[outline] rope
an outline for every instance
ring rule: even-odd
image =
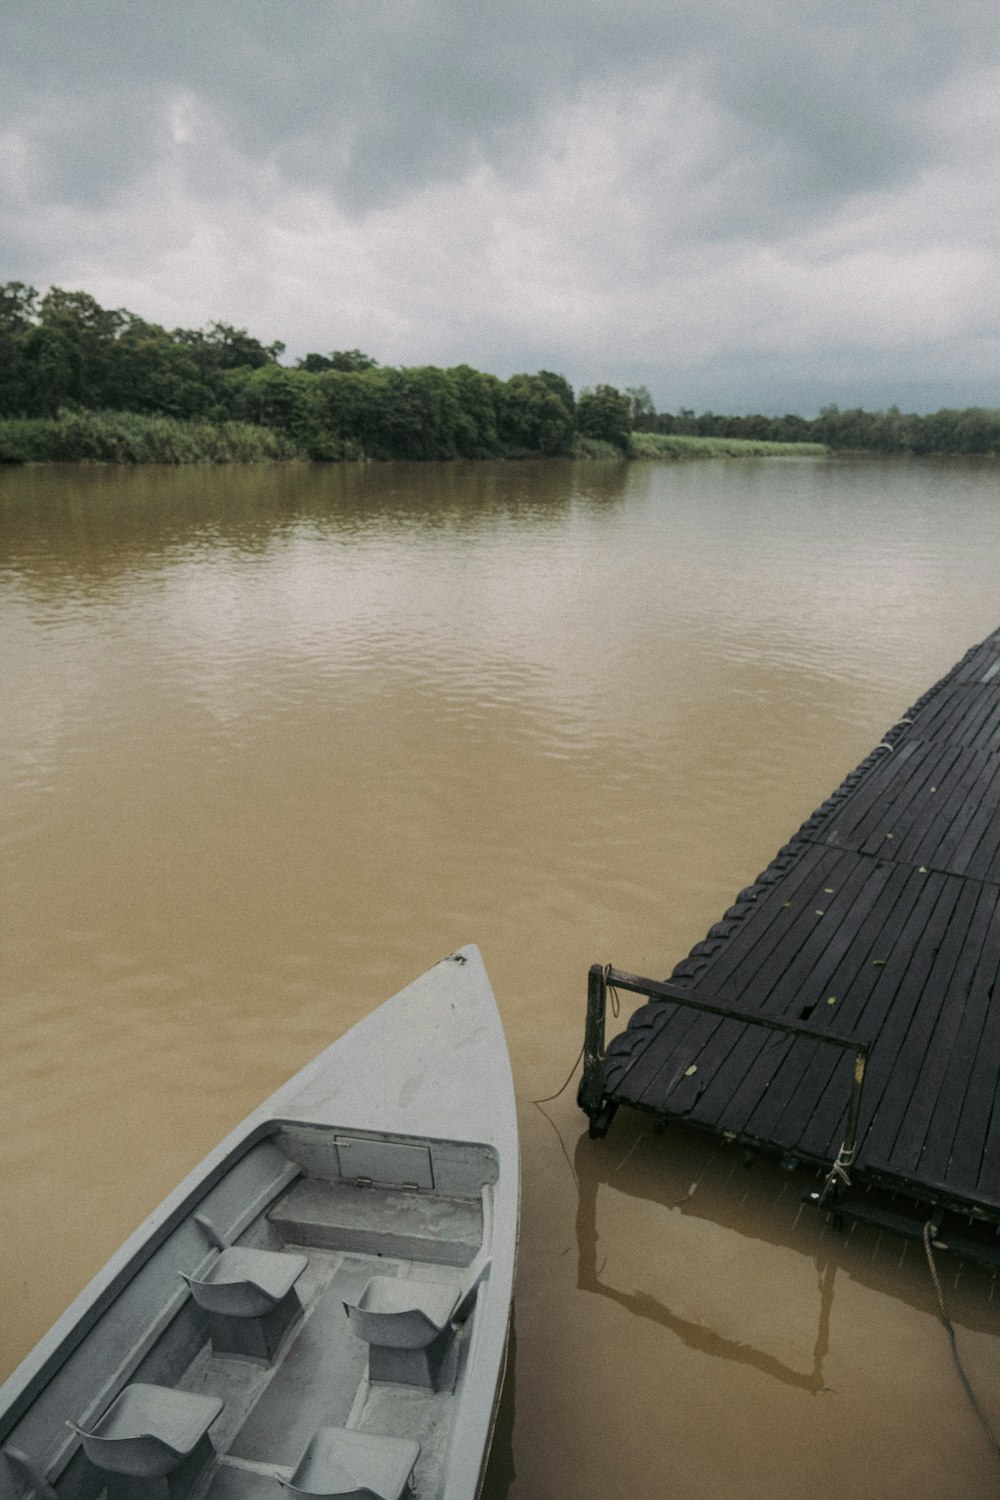
[[[927,1259],[936,1294],[940,1316],[948,1336],[953,1361],[972,1409],[983,1430],[995,1456],[1000,1460],[1000,1447],[989,1420],[983,1411],[973,1390],[958,1353],[955,1331],[945,1305],[943,1293],[934,1258],[932,1244],[933,1224],[927,1220],[923,1232],[923,1241]]]
[[[609,977],[613,966],[609,962],[604,969],[604,982],[607,993],[610,994],[612,1014],[617,1019],[620,1013],[620,997],[616,988],[609,983]]]
[[[539,1105],[554,1101],[565,1091],[573,1077],[583,1057],[586,1043],[585,1039],[570,1071],[562,1086],[554,1093],[541,1099],[534,1099],[530,1102]],[[620,1012],[620,998],[616,989],[612,986],[607,986],[607,976],[612,966],[608,964],[605,968],[605,984],[611,996],[611,1003],[612,1013],[616,1019]]]
[[[848,1149],[843,1143],[825,1181],[819,1206],[825,1206],[835,1182],[840,1181],[845,1189],[850,1189],[851,1181],[848,1170],[854,1162],[855,1148]]]
[[[553,1101],[559,1097],[569,1085],[584,1054],[585,1043],[584,1042],[565,1081],[561,1087],[554,1093],[541,1099],[535,1099],[530,1102],[539,1105]]]

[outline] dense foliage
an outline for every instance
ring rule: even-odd
[[[743,440],[755,443],[821,443],[836,449],[865,449],[888,453],[1000,452],[1000,411],[974,409],[921,416],[826,407],[816,418],[754,416],[732,417],[689,411],[659,414],[643,386],[622,393],[606,383],[576,396],[564,376],[547,371],[501,379],[468,366],[385,368],[359,349],[308,354],[293,367],[279,363],[284,344],[263,344],[244,329],[214,322],[205,330],[165,329],[122,309],[106,310],[89,293],[52,288],[43,296],[23,282],[0,285],[0,457],[117,457],[119,461],[212,459],[242,453],[258,457],[451,459],[580,453],[670,457],[718,449],[640,440],[655,437]]]
[[[30,442],[27,428],[4,424],[7,453],[52,444],[48,457],[64,456],[72,432],[83,436],[84,428],[67,420],[72,413],[116,413],[114,431],[121,432],[124,413],[206,423],[223,436],[209,441],[205,425],[197,442],[208,450],[228,442],[223,429],[234,423],[266,429],[278,435],[277,450],[317,459],[361,458],[468,458],[567,453],[575,436],[573,391],[563,377],[548,372],[515,375],[506,382],[463,365],[449,370],[429,366],[405,369],[383,368],[359,350],[307,355],[293,369],[279,363],[283,344],[264,345],[244,330],[216,322],[205,331],[161,328],[123,310],[107,311],[86,293],[51,289],[44,297],[20,282],[0,286],[0,418],[60,420],[60,426],[37,427]],[[81,456],[91,456],[94,445],[119,443],[108,427],[90,423]]]

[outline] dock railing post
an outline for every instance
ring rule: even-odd
[[[850,1172],[857,1150],[857,1138],[862,1090],[867,1063],[868,1046],[862,1045],[856,1050],[851,1094],[844,1139],[837,1156],[820,1192],[808,1195],[821,1210],[835,1210],[836,1204],[842,1192],[850,1186]]]
[[[590,1118],[590,1135],[602,1136],[606,1133],[609,1117],[604,1107],[604,1074],[605,1056],[604,1051],[607,990],[605,969],[596,963],[589,969],[582,1077],[577,1096],[579,1105]]]
[[[590,1116],[590,1136],[604,1136],[619,1101],[605,1102],[605,1060],[604,1033],[607,990],[635,993],[707,1014],[765,1028],[788,1037],[805,1039],[854,1053],[855,1061],[845,1137],[822,1192],[810,1192],[808,1200],[826,1207],[849,1182],[849,1170],[856,1156],[862,1091],[870,1044],[859,1039],[712,1000],[700,993],[692,993],[676,982],[653,980],[611,967],[592,966],[589,971],[587,1019],[583,1075],[577,1097],[581,1108]]]

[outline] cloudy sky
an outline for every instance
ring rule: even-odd
[[[8,5],[0,54],[0,279],[80,289],[170,327],[227,321],[288,345],[287,361],[313,350],[359,347],[386,364],[468,363],[501,375],[547,367],[575,383],[647,384],[659,410],[814,412],[825,402],[918,410],[1000,401],[1000,15],[995,0],[445,0],[24,0]]]

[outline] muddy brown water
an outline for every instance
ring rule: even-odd
[[[259,1100],[368,1010],[464,941],[481,946],[506,1025],[521,1113],[524,1208],[512,1356],[486,1492],[490,1498],[839,1497],[994,1497],[1000,1473],[955,1377],[922,1252],[866,1230],[839,1237],[799,1204],[805,1179],[701,1137],[620,1114],[605,1142],[589,1142],[571,1085],[553,1100],[580,1049],[587,966],[597,960],[664,976],[908,704],[1000,621],[1000,471],[993,464],[793,460],[672,465],[567,463],[120,471],[62,467],[0,472],[0,942],[2,949],[0,1372],[7,1374],[144,1214]],[[965,1364],[984,1405],[1000,1426],[1000,1302],[988,1277],[945,1264],[945,1286]]]

